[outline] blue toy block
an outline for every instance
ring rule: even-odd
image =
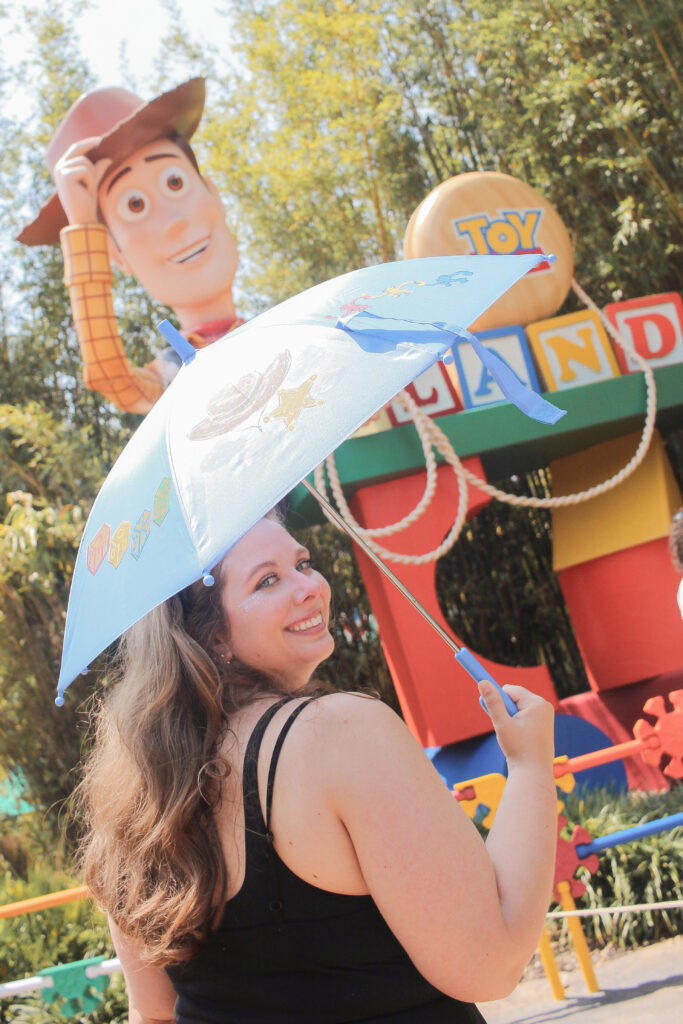
[[[453,346],[454,363],[460,384],[463,403],[466,408],[475,408],[500,402],[506,400],[500,388],[478,358],[470,342],[463,340],[456,342]],[[493,349],[515,374],[524,385],[537,393],[541,391],[529,344],[523,329],[520,324],[500,329],[476,332],[477,339],[488,348]]]

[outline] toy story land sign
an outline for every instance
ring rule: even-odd
[[[525,183],[505,174],[490,172],[470,172],[452,178],[435,188],[416,209],[408,225],[404,240],[404,256],[408,258],[428,255],[548,253],[556,256],[555,262],[542,264],[491,307],[471,326],[476,332],[513,324],[524,324],[550,316],[561,306],[570,288],[573,272],[573,255],[570,237],[557,211],[545,198]]]

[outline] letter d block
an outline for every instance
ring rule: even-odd
[[[622,337],[654,368],[660,366],[683,362],[683,303],[678,293],[663,293],[609,304],[604,308],[608,318]],[[623,373],[631,373],[640,369],[632,358],[622,350],[620,346],[615,346],[618,360]]]
[[[565,390],[569,388],[619,376],[620,370],[607,334],[598,314],[588,310],[529,324],[525,329],[539,368],[542,386],[549,391]]]
[[[460,340],[453,347],[453,356],[465,408],[475,408],[507,400],[488,370],[482,363],[469,340]],[[539,392],[540,388],[528,342],[521,326],[512,326],[504,328],[480,332],[476,332],[476,337],[489,349],[493,349],[524,384],[531,390]]]

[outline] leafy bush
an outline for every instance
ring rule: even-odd
[[[577,900],[577,907],[611,907],[681,899],[683,884],[683,827],[632,841],[599,853],[599,866],[593,875],[581,867],[576,874],[586,885],[586,893]],[[667,792],[615,794],[603,788],[570,795],[566,799],[564,813],[571,823],[580,824],[596,838],[652,820],[680,812],[683,801],[683,787],[679,785]],[[683,909],[675,909],[586,917],[581,920],[589,944],[598,948],[610,944],[627,949],[677,935],[683,931]],[[549,929],[562,942],[567,941],[567,925],[565,921]]]
[[[0,983],[31,977],[48,967],[101,955],[114,956],[105,917],[89,900],[81,900],[50,909],[0,921]],[[68,855],[62,843],[52,838],[43,817],[33,814],[20,819],[0,819],[0,835],[7,840],[6,847],[21,849],[24,856],[22,877],[8,858],[0,853],[0,906],[82,884],[68,871]],[[29,995],[0,999],[0,1024],[54,1024],[63,1018],[58,1014],[57,1003],[47,1004],[38,992]],[[126,997],[121,975],[113,975],[102,1004],[95,1012],[71,1019],[96,1024],[127,1021]]]

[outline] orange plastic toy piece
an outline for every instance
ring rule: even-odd
[[[659,695],[651,698],[644,704],[643,711],[657,719],[654,725],[644,719],[639,719],[634,726],[634,736],[644,744],[640,755],[649,764],[658,767],[662,756],[667,756],[671,759],[663,770],[665,775],[677,779],[683,778],[683,689],[669,692],[669,699],[673,707],[672,711],[667,710],[666,703],[663,696]],[[652,742],[656,738],[657,746]]]

